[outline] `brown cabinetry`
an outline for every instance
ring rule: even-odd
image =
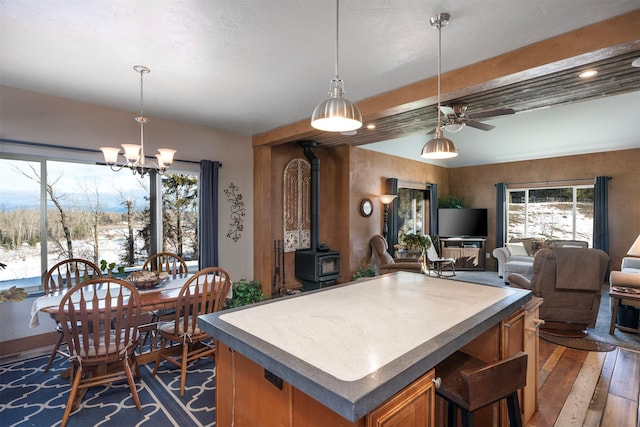
[[[454,258],[456,261],[455,266],[456,270],[485,270],[485,265],[486,253],[485,249],[486,239],[478,238],[440,238],[440,253],[443,258]]]
[[[434,405],[435,401],[434,378],[434,371],[432,370],[420,378],[366,416],[366,427],[403,427],[428,426],[430,427],[435,425],[435,414]]]
[[[312,427],[434,427],[434,411],[435,393],[433,380],[435,375],[432,369],[365,416],[354,422],[349,421],[286,382],[276,381],[261,367],[237,352],[231,350],[224,344],[219,341],[216,353],[217,379],[216,407],[217,425],[224,426],[251,427],[261,425],[265,426]]]
[[[286,382],[270,376],[267,371],[242,355],[229,349],[224,343],[219,342],[216,354],[217,378],[216,398],[217,404],[217,425],[234,425],[238,427],[264,425],[264,420],[269,420],[268,425],[292,427],[323,427],[327,426],[346,427],[429,427],[443,424],[445,411],[436,409],[434,378],[438,375],[432,369],[356,422],[351,422]],[[493,327],[465,346],[461,350],[487,362],[492,362],[509,356],[523,349],[529,356],[527,370],[527,384],[519,396],[524,423],[536,411],[538,359],[538,308],[542,299],[534,298],[524,308]],[[476,416],[476,425],[508,425],[505,406],[503,402],[483,409]],[[444,404],[440,398],[438,405]]]

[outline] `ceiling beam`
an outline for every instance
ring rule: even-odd
[[[640,48],[640,9],[635,11],[572,31],[444,74],[441,77],[442,98],[446,100],[494,89],[499,87],[524,81],[632,51]],[[435,103],[437,95],[437,76],[427,79],[356,102],[365,122],[417,109]],[[253,136],[253,146],[270,145],[277,145],[301,139],[312,138],[323,133],[311,127],[309,118]]]

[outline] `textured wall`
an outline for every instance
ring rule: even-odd
[[[555,181],[608,176],[613,177],[609,182],[609,194],[610,270],[620,269],[621,259],[640,232],[640,198],[638,198],[640,181],[640,149],[635,149],[574,156],[562,157],[451,169],[451,194],[464,197],[469,207],[489,209],[489,232],[487,249],[490,253],[495,246],[495,184],[499,182],[518,183]],[[486,268],[491,268],[495,260],[491,257],[491,263]]]

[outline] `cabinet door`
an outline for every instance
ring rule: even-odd
[[[432,370],[413,383],[367,415],[366,427],[430,427],[435,425],[435,392],[433,380],[436,373]]]
[[[286,381],[281,389],[265,378],[265,370],[239,353],[231,351],[224,343],[217,342],[216,359],[216,426],[223,426],[250,427],[263,425],[264,420],[269,420],[270,426],[289,426],[289,403],[291,399],[291,387]]]

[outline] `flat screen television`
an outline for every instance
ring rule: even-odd
[[[487,209],[481,209],[465,208],[461,209],[451,208],[438,208],[438,235],[442,237],[486,237],[488,234]]]

